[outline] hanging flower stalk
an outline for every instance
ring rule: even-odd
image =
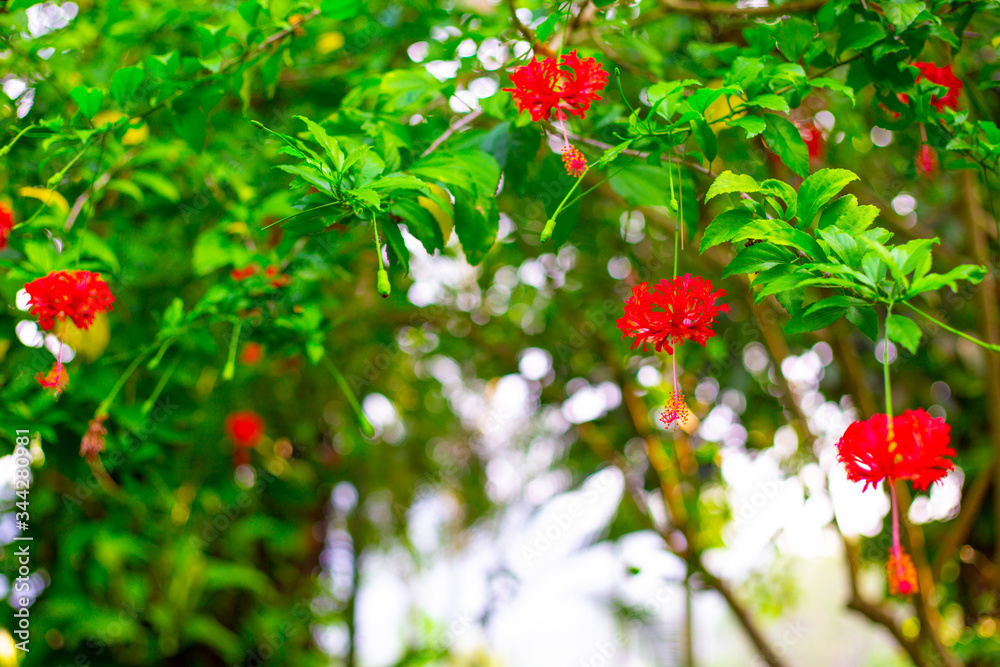
[[[893,418],[887,336],[883,343],[883,363],[887,413],[875,415],[868,420],[851,423],[837,444],[838,458],[845,466],[849,481],[864,482],[863,492],[884,480],[889,488],[892,518],[892,547],[887,563],[887,579],[890,595],[909,595],[918,592],[919,588],[916,571],[911,558],[900,546],[899,507],[895,484],[897,480],[910,480],[915,490],[927,490],[931,484],[940,480],[955,466],[949,458],[955,456],[955,452],[950,446],[950,426],[941,418],[934,418],[922,409],[907,411]]]
[[[728,304],[715,304],[726,293],[722,288],[713,292],[711,281],[685,273],[670,280],[662,280],[651,288],[646,281],[635,286],[631,297],[626,300],[624,316],[615,322],[624,335],[622,339],[633,338],[632,349],[652,344],[657,352],[664,350],[672,356],[673,392],[660,418],[666,426],[679,425],[686,421],[688,412],[683,393],[677,380],[675,348],[688,339],[704,347],[708,339],[715,335],[713,327],[717,314],[730,311]]]
[[[39,327],[45,331],[52,331],[58,322],[64,324],[68,318],[79,330],[88,330],[97,314],[111,310],[114,297],[100,274],[87,271],[57,271],[26,284],[25,289],[29,296],[29,312],[38,319]],[[39,383],[57,396],[64,390],[69,380],[68,374],[63,366],[64,339],[65,325],[59,333],[60,345],[56,362],[48,373],[40,373],[35,377]]]
[[[884,414],[878,414],[867,420],[852,423],[837,444],[838,458],[846,467],[848,479],[855,482],[864,482],[864,490],[885,480],[890,492],[892,519],[892,549],[886,566],[890,593],[907,595],[918,592],[918,584],[912,560],[900,545],[899,510],[895,484],[896,480],[910,480],[915,490],[926,490],[933,483],[943,478],[955,466],[948,457],[956,455],[950,446],[950,427],[940,418],[934,418],[922,409],[908,411],[894,418]]]
[[[535,122],[544,121],[554,117],[558,121],[563,134],[564,144],[562,151],[563,161],[568,174],[578,179],[588,170],[586,160],[582,153],[570,143],[565,123],[568,114],[584,118],[592,103],[601,99],[598,93],[604,89],[608,82],[608,74],[594,58],[580,59],[575,50],[559,58],[551,57],[540,62],[534,57],[528,65],[515,68],[510,77],[513,87],[502,90],[511,93],[519,112],[528,111]]]

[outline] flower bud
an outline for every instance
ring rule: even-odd
[[[388,297],[391,291],[391,288],[387,272],[384,268],[380,267],[377,276],[377,289],[379,294],[384,298]]]
[[[540,241],[544,243],[548,241],[551,237],[553,233],[555,228],[556,222],[554,218],[547,221],[540,235]]]

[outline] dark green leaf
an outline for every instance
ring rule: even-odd
[[[809,162],[808,151],[797,127],[790,121],[780,116],[772,114],[766,114],[766,128],[763,134],[763,138],[774,153],[778,155],[782,162],[798,175],[804,177],[808,174]]]

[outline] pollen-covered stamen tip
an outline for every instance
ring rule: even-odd
[[[687,421],[689,411],[686,404],[683,392],[679,390],[675,390],[668,401],[660,417],[660,421],[668,428],[678,428]]]
[[[911,557],[900,548],[898,555],[891,550],[886,568],[889,591],[891,595],[910,595],[918,592],[918,582],[915,567]]]
[[[587,171],[588,167],[586,159],[580,150],[568,143],[562,148],[562,157],[567,173],[574,178],[579,178]]]

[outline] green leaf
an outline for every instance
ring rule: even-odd
[[[709,162],[713,161],[717,155],[718,149],[716,135],[709,125],[701,118],[691,121],[695,136],[701,147],[705,158]]]
[[[319,7],[320,12],[326,17],[338,21],[343,21],[354,18],[361,10],[362,5],[361,0],[323,0],[323,2]]]
[[[735,208],[723,212],[712,221],[704,231],[700,247],[701,253],[716,245],[733,239],[742,229],[753,221],[753,212],[743,208]]]
[[[823,211],[818,227],[822,229],[833,226],[849,234],[857,235],[865,231],[877,217],[880,212],[878,208],[872,205],[865,205],[859,206],[855,195],[844,195],[831,204]]]
[[[850,99],[853,106],[855,103],[855,92],[853,88],[845,84],[828,77],[819,77],[808,81],[809,85],[814,88],[825,88],[842,93]]]
[[[757,107],[765,109],[787,113],[790,110],[788,102],[784,97],[774,94],[767,94],[756,97],[745,103],[746,106]]]
[[[454,228],[467,258],[471,264],[478,264],[493,246],[499,226],[499,213],[495,196],[500,176],[500,166],[492,156],[480,150],[468,150],[452,152],[436,152],[412,165],[409,171],[418,176],[448,184],[450,192],[454,197]]]
[[[901,284],[905,284],[905,278],[902,274],[901,268],[885,246],[869,237],[862,235],[860,239],[890,271],[894,280]],[[861,264],[864,266],[865,259]],[[871,255],[866,255],[866,259]]]
[[[429,254],[433,254],[437,250],[444,250],[444,238],[440,224],[430,211],[414,201],[407,199],[402,199],[395,202],[391,210],[392,214],[403,219],[408,230],[414,237],[418,239]]]
[[[874,342],[878,340],[878,316],[876,310],[871,305],[857,305],[851,307],[848,311],[846,315],[847,320],[859,328],[864,335]]]
[[[784,328],[784,332],[789,335],[819,330],[832,324],[844,316],[850,306],[865,303],[857,299],[841,295],[838,295],[821,300],[794,314]]]
[[[137,67],[127,67],[119,70],[113,75],[110,90],[113,97],[120,106],[124,106],[131,101],[136,91],[142,83],[145,77],[145,72],[141,69]]]
[[[722,95],[731,95],[743,92],[737,87],[725,87],[721,88],[701,88],[696,90],[684,100],[690,108],[702,114],[706,111],[706,109]]]
[[[774,179],[768,179],[761,183],[761,192],[779,198],[785,202],[786,206],[784,219],[787,221],[796,216],[798,203],[798,194],[792,186],[782,181]]]
[[[330,159],[335,170],[339,172],[344,170],[344,157],[337,141],[328,135],[327,133],[321,126],[305,116],[298,115],[294,117],[305,123],[315,141],[322,146],[326,154]]]
[[[384,220],[380,228],[387,240],[392,254],[398,259],[402,267],[404,274],[409,274],[409,251],[407,248],[398,224],[392,220]]]
[[[803,52],[813,39],[817,31],[815,26],[812,22],[793,16],[783,18],[778,25],[777,34],[777,45],[780,52],[791,62],[796,62],[800,59]]]
[[[347,191],[346,194],[351,197],[358,199],[364,206],[378,210],[380,210],[381,199],[377,192],[369,188],[364,188],[352,189]]]
[[[746,134],[746,138],[752,138],[760,134],[765,130],[766,126],[765,120],[759,116],[747,115],[742,117],[730,119],[725,121],[729,126],[738,127],[744,130]]]
[[[846,169],[823,169],[807,177],[800,186],[798,192],[798,228],[803,229],[808,228],[816,214],[824,206],[849,183],[858,179],[857,175]]]
[[[713,182],[706,193],[705,200],[706,202],[719,195],[737,192],[747,193],[751,193],[760,191],[760,186],[755,179],[748,175],[742,174],[738,175],[728,170],[718,176]]]
[[[922,333],[918,325],[908,318],[900,315],[890,314],[886,319],[886,327],[887,335],[890,340],[898,343],[908,350],[911,354],[915,353],[919,346]]]
[[[258,0],[247,0],[238,6],[238,11],[240,15],[251,27],[255,26],[261,11],[261,6]]]
[[[98,89],[89,89],[83,86],[79,86],[70,91],[70,96],[77,105],[81,113],[90,120],[100,110],[103,100],[103,92]]]
[[[912,296],[929,291],[935,291],[945,286],[949,286],[954,292],[958,292],[957,281],[964,280],[974,284],[980,283],[987,276],[987,269],[982,266],[968,264],[959,266],[944,274],[929,274],[913,281],[907,296]]]
[[[881,5],[887,17],[893,24],[896,29],[896,34],[901,33],[906,30],[926,7],[923,2],[906,1],[902,2],[891,0]]]
[[[333,190],[333,186],[325,175],[317,169],[307,165],[278,165],[277,168],[288,173],[295,175],[324,193],[332,196]]]
[[[180,63],[180,57],[177,51],[172,51],[166,54],[148,56],[145,62],[147,71],[154,76],[161,79],[166,79],[171,77],[176,71]]]
[[[399,190],[412,190],[427,193],[429,188],[427,183],[411,175],[399,173],[393,173],[380,178],[368,184],[368,187],[374,190],[387,193]]]
[[[770,269],[778,265],[791,263],[795,258],[794,254],[782,247],[765,242],[756,244],[742,250],[729,262],[723,273],[723,278],[746,273],[754,273]]]
[[[181,194],[174,182],[158,173],[152,172],[137,171],[132,173],[132,180],[139,184],[147,187],[147,188],[171,202],[175,203],[179,202],[181,198]]]
[[[239,661],[241,657],[242,646],[236,634],[222,624],[215,617],[200,613],[191,615],[180,626],[181,637],[185,644],[207,646],[212,648],[229,663]]]
[[[837,52],[842,53],[849,50],[862,50],[875,44],[885,38],[886,31],[882,24],[872,21],[861,21],[850,25],[842,30],[837,45]]]
[[[790,121],[780,116],[772,114],[766,114],[766,128],[763,133],[763,137],[767,144],[788,168],[803,178],[808,175],[809,161],[807,148],[797,127]]]
[[[639,163],[633,163],[612,176],[609,183],[613,190],[632,206],[654,206],[669,207],[670,197],[669,179],[666,168]],[[677,185],[675,173],[674,180],[675,198]],[[671,168],[675,167],[670,163]]]

